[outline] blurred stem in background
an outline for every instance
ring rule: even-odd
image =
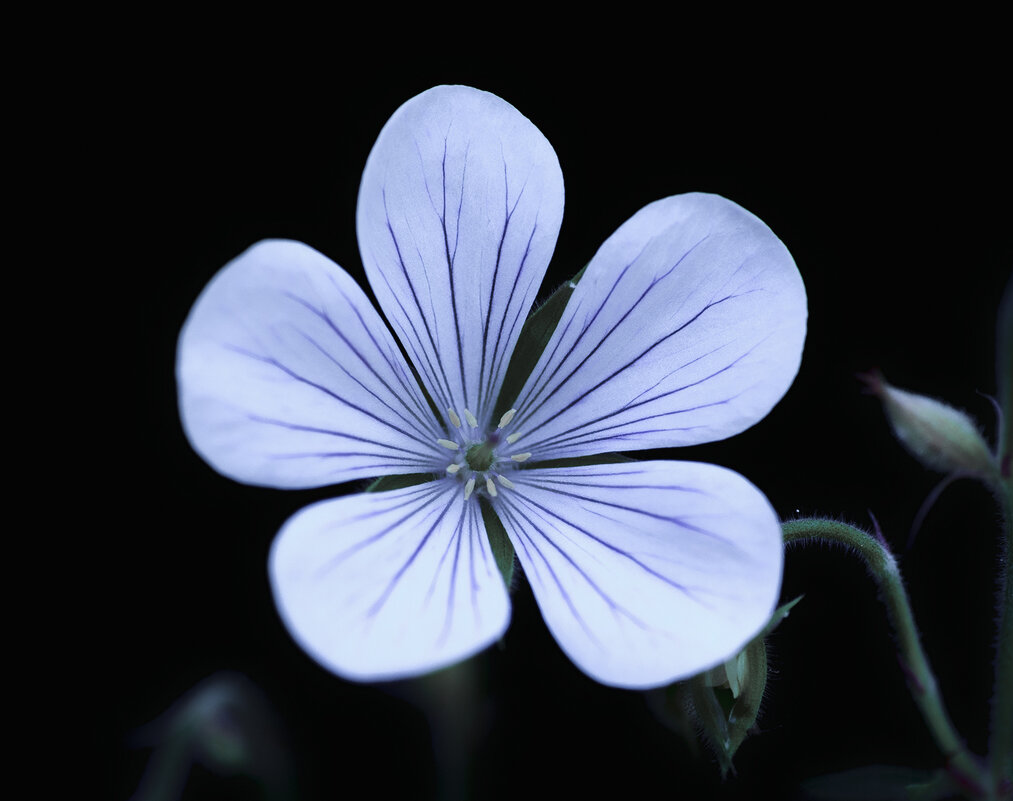
[[[208,677],[188,692],[160,717],[135,732],[131,743],[137,747],[153,747],[153,752],[139,786],[131,801],[177,801],[182,797],[193,763],[199,763],[215,774],[225,777],[245,776],[260,787],[266,800],[279,801],[295,798],[295,784],[290,757],[284,745],[273,709],[260,689],[240,673],[224,671]]]

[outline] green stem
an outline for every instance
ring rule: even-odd
[[[990,745],[991,774],[1001,798],[1004,792],[1013,797],[1013,555],[1010,550],[1013,537],[1013,486],[1007,475],[998,488],[997,494],[1001,503],[1004,520],[1003,529],[1003,565],[1000,574],[1000,599],[998,641],[996,657],[995,688],[993,698]]]
[[[944,707],[935,678],[921,644],[906,591],[893,555],[878,539],[853,526],[836,521],[820,519],[802,519],[782,523],[785,544],[817,541],[838,543],[854,549],[866,564],[879,589],[896,636],[902,668],[915,701],[937,745],[945,756],[951,773],[971,797],[990,798],[989,781],[975,756],[969,752]]]

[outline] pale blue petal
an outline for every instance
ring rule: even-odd
[[[730,201],[716,195],[689,194],[665,198],[641,209],[602,245],[578,283],[551,339],[515,405],[519,410],[511,428],[522,435],[515,447],[534,454],[532,460],[636,449],[691,445],[726,438],[760,421],[786,392],[798,371],[805,334],[807,313],[805,287],[789,251],[761,220]]]
[[[493,95],[464,86],[440,86],[420,94],[398,109],[381,132],[364,169],[358,202],[357,229],[363,262],[373,291],[440,409],[470,410],[482,425],[487,424],[519,332],[535,298],[556,241],[563,210],[563,179],[554,150],[534,125],[509,104]]]
[[[292,636],[319,664],[344,677],[357,680],[395,679],[424,673],[453,663],[471,655],[497,640],[507,628],[510,614],[509,598],[488,543],[476,498],[466,503],[460,483],[446,479],[395,491],[361,494],[323,502],[302,510],[285,524],[274,542],[270,557],[270,574],[277,607]]]
[[[778,599],[783,558],[781,531],[777,517],[762,493],[738,474],[713,465],[683,462],[643,462],[567,468],[521,470],[511,474],[514,490],[499,492],[496,506],[547,624],[564,651],[585,673],[605,684],[633,688],[659,686],[694,675],[731,657],[764,626]]]
[[[398,347],[358,285],[340,267],[304,244],[288,241],[262,241],[222,268],[198,298],[181,332],[176,360],[181,418],[190,443],[217,471],[243,482],[278,487],[310,487],[387,474],[442,471],[447,459],[435,440],[443,435]]]

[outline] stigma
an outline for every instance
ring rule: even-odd
[[[446,419],[449,424],[449,436],[435,440],[441,447],[453,452],[452,460],[445,469],[447,477],[461,482],[466,501],[472,495],[494,499],[498,497],[502,489],[513,489],[515,485],[507,474],[518,468],[519,464],[529,458],[533,454],[515,452],[513,445],[521,437],[518,432],[506,432],[517,413],[517,409],[510,409],[501,416],[494,429],[491,424],[483,425],[468,408],[458,411],[453,408],[446,408]]]

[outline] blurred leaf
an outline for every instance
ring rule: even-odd
[[[801,787],[804,797],[813,801],[931,801],[952,795],[956,789],[945,775],[935,772],[899,766],[871,765],[817,777],[804,782]]]

